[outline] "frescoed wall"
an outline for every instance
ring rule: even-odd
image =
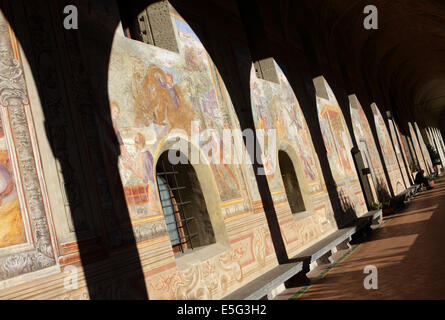
[[[427,170],[426,172],[432,173],[433,171],[433,167],[431,159],[425,142],[418,126],[416,122],[414,122],[414,126],[417,134],[418,140],[424,159]]]
[[[407,185],[411,185],[413,181],[412,171],[412,167],[415,160],[412,157],[412,156],[408,142],[407,136],[401,134],[399,127],[399,126],[395,121],[394,123],[396,130],[397,135],[399,140],[402,152],[402,156],[404,157],[407,167],[407,171],[409,174],[409,184]]]
[[[276,255],[251,164],[209,164],[202,181],[207,188],[203,190],[212,202],[207,204],[222,222],[217,231],[226,239],[179,257],[173,253],[158,195],[155,173],[157,159],[167,148],[172,138],[179,138],[190,143],[209,162],[215,156],[210,150],[222,149],[222,130],[240,127],[227,91],[218,72],[196,34],[180,16],[172,12],[170,17],[180,52],[174,52],[127,38],[116,30],[109,62],[108,84],[109,114],[99,115],[97,124],[101,146],[97,145],[98,151],[104,153],[104,170],[108,172],[108,183],[113,194],[123,187],[125,198],[123,203],[106,204],[117,220],[117,228],[111,230],[106,220],[102,227],[111,235],[101,238],[108,250],[121,250],[126,236],[134,236],[150,299],[219,299],[266,272],[277,265]],[[49,201],[37,192],[45,189],[37,184],[44,180],[33,166],[40,156],[33,157],[29,134],[25,121],[31,122],[28,102],[24,102],[27,112],[25,116],[21,107],[1,107],[0,148],[0,254],[13,247],[23,264],[18,264],[7,255],[0,255],[0,293],[4,294],[3,285],[13,286],[9,279],[22,274],[42,270],[58,277],[57,290],[42,291],[46,298],[89,299],[92,284],[88,283],[79,256],[79,242],[64,243],[55,236],[56,231],[63,235],[69,232],[62,203],[55,201],[51,193]],[[276,157],[279,149],[288,153],[295,166],[299,181],[306,199],[306,212],[297,219],[291,214],[279,172],[269,177],[273,197],[283,236],[289,256],[336,230],[333,212],[307,126],[295,96],[282,71],[278,68],[280,84],[272,84],[251,79],[258,86],[252,92],[252,102],[264,100],[265,118],[264,125],[269,125],[279,132],[278,148],[269,155]],[[33,217],[25,217],[20,205],[20,188],[14,182],[14,172],[19,164],[31,189],[24,192],[33,202],[24,204],[33,210]],[[73,263],[79,266],[79,289],[70,291],[63,288],[63,273],[60,268]],[[117,294],[132,297],[132,274],[125,274],[123,287],[109,288]],[[192,120],[200,130],[213,129],[215,134],[193,142]],[[43,125],[45,118],[41,111],[34,111],[40,131],[39,140],[47,142]],[[26,154],[13,153],[11,136],[15,138]],[[36,88],[32,87],[35,110],[42,108]],[[113,164],[107,163],[108,155],[110,159],[118,155],[118,177],[114,173]],[[54,204],[54,220],[46,219],[48,203]],[[19,129],[3,125],[3,115],[10,117],[6,123],[21,124]],[[131,223],[126,223],[125,213],[117,210],[123,206],[128,209]],[[14,248],[29,245],[35,248],[20,253]],[[43,175],[53,171],[49,162],[44,164]],[[32,275],[27,279],[37,287],[42,284]],[[238,153],[245,151],[242,142],[231,151]],[[63,182],[59,184],[50,179],[51,188],[64,188]],[[0,29],[0,36],[9,36],[8,29]],[[103,262],[104,270],[112,266],[105,258]],[[19,67],[19,62],[7,65]],[[33,74],[27,68],[31,80]],[[6,133],[14,130],[14,136]],[[20,161],[14,165],[15,157]],[[252,68],[250,59],[247,67]]]
[[[0,47],[2,53],[0,59],[0,290],[12,285],[21,277],[25,277],[32,272],[40,272],[44,275],[47,269],[56,265],[54,245],[51,240],[52,234],[52,224],[49,214],[46,197],[42,190],[42,173],[38,161],[40,157],[34,137],[35,132],[31,123],[32,119],[30,115],[30,103],[23,73],[23,63],[15,36],[2,12],[0,10]]]
[[[314,83],[316,90],[316,97],[319,122],[332,174],[336,183],[338,192],[343,208],[339,208],[346,212],[353,212],[357,216],[364,214],[367,210],[366,204],[364,198],[351,154],[352,144],[346,124],[341,110],[331,88],[323,77],[314,78]]]
[[[395,149],[395,153],[398,161],[400,170],[405,183],[405,187],[406,187],[410,186],[410,182],[408,176],[407,169],[405,165],[406,158],[404,158],[404,155],[401,147],[399,143],[398,131],[396,134],[396,129],[398,130],[394,121],[390,119],[388,119],[388,124],[390,131],[390,135]]]
[[[355,95],[349,96],[351,115],[352,123],[355,137],[366,167],[370,169],[376,194],[381,202],[385,195],[389,194],[389,190],[387,184],[382,164],[378,156],[378,151],[366,116],[360,103]]]
[[[394,150],[392,144],[391,138],[389,134],[383,118],[376,104],[374,102],[371,106],[374,117],[378,139],[382,152],[384,160],[391,182],[392,187],[395,195],[396,195],[404,191],[406,187],[405,186],[404,182]]]
[[[245,47],[234,46],[234,54],[240,68],[250,68],[250,81],[252,109],[256,129],[266,130],[264,142],[260,142],[265,154],[263,161],[266,167],[266,173],[279,220],[286,243],[288,252],[290,256],[300,248],[335,229],[335,222],[333,218],[332,209],[320,171],[319,162],[314,149],[310,133],[296,97],[284,73],[278,65],[274,64],[280,83],[259,79],[256,75],[250,57],[249,50]],[[278,161],[278,150],[285,151],[292,161],[303,198],[306,212],[293,213],[289,207]],[[268,139],[275,139],[275,137],[267,134],[267,130],[275,130],[276,144],[275,150],[270,148]],[[267,167],[274,160],[275,166],[271,165]]]
[[[163,262],[156,262],[157,267],[164,264],[163,271],[151,274],[147,279],[150,297],[167,299],[220,298],[258,273],[264,272],[275,264],[276,260],[267,225],[250,165],[226,164],[223,160],[223,146],[223,129],[240,128],[230,100],[215,68],[199,39],[189,25],[178,14],[170,13],[179,49],[179,54],[121,37],[116,37],[112,51],[109,72],[109,89],[110,107],[113,123],[108,123],[109,133],[117,135],[120,145],[119,170],[133,224],[149,226],[160,221],[160,233],[136,240],[141,241],[160,239],[166,234],[163,228],[164,218],[160,206],[154,177],[156,162],[167,140],[177,136],[192,143],[209,162],[212,174],[205,177],[216,186],[215,194],[220,198],[214,200],[218,208],[217,214],[225,221],[224,226],[229,238],[230,248],[224,247],[220,248],[220,244],[210,245],[208,258],[191,267],[184,267],[181,259],[175,264],[172,256]],[[206,128],[214,131],[208,136],[202,136],[197,140],[192,140],[197,129],[202,133]],[[234,232],[231,228],[234,222],[241,225],[250,225],[244,232]],[[246,147],[242,144],[235,144],[235,154]],[[206,269],[212,266],[217,271],[214,278]],[[171,279],[166,288],[165,279]],[[201,277],[197,283],[195,277]]]
[[[318,106],[300,105],[286,76],[287,71],[305,69],[305,75],[294,74],[297,86],[301,84],[306,103],[311,101],[311,70],[302,51],[297,67],[273,64],[277,77],[272,81],[258,78],[253,69],[244,27],[236,7],[213,2],[201,12],[200,5],[176,0],[174,9],[166,0],[151,4],[136,18],[131,14],[141,9],[142,2],[94,1],[74,1],[79,8],[79,31],[66,30],[61,22],[63,2],[4,1],[1,6],[19,28],[12,27],[0,12],[0,299],[92,299],[106,297],[116,299],[140,298],[159,299],[220,299],[279,265],[263,204],[251,164],[224,163],[227,144],[222,139],[224,129],[240,129],[237,114],[253,118],[256,129],[275,130],[275,134],[267,134],[261,145],[266,154],[262,157],[279,226],[289,258],[333,234],[339,225],[352,220],[337,218],[344,212],[360,216],[367,211],[351,153],[351,136],[333,92],[324,79],[316,80]],[[156,165],[160,156],[174,145],[173,141],[185,143],[191,153],[197,149],[202,164],[194,166],[196,178],[186,191],[194,195],[201,186],[204,201],[190,209],[198,211],[197,220],[208,211],[205,229],[214,231],[216,242],[177,255],[173,249],[159,195]],[[384,175],[366,118],[358,102],[358,108],[351,107],[354,133],[367,153],[366,161],[373,171],[376,182]],[[286,153],[296,174],[305,209],[294,210],[289,204],[292,194],[286,193],[278,158],[279,152]],[[142,17],[148,18],[153,39],[140,42],[131,22]],[[246,152],[243,141],[233,141],[233,146],[234,158]],[[238,73],[250,75],[250,82],[230,82]],[[318,113],[320,123],[306,123],[304,113],[314,115]],[[313,142],[321,143],[323,139],[327,155],[315,152]],[[208,44],[220,69],[216,68],[202,42]],[[424,152],[424,143],[416,140],[416,126],[412,134],[419,150]],[[212,129],[209,136],[195,136],[195,130],[202,131]],[[70,271],[76,281],[75,286],[66,286]],[[330,160],[328,168],[320,167],[319,157]],[[225,21],[213,19],[220,9]],[[183,12],[193,20],[188,22],[176,12]],[[230,97],[239,100],[235,110]],[[232,88],[229,96],[225,83]],[[274,33],[273,25],[265,29]],[[292,57],[285,53],[282,61]],[[170,48],[164,41],[175,44]]]
[[[439,136],[438,136],[436,128],[430,128],[430,132],[435,144],[436,151],[439,153],[440,160],[442,164],[443,167],[445,163],[445,155],[441,141]]]
[[[409,121],[408,123],[412,144],[412,148],[414,149],[415,155],[416,155],[419,168],[420,169],[424,170],[426,175],[428,173],[427,166],[423,157],[419,141],[417,138],[416,134],[412,125]]]
[[[415,162],[415,160],[412,156],[408,141],[407,136],[404,135],[400,133],[400,130],[397,126],[398,133],[402,147],[403,151],[403,153],[406,157],[407,162],[409,171],[411,172],[412,167]]]

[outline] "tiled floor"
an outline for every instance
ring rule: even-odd
[[[293,288],[285,290],[275,299],[445,299],[445,176],[437,180],[434,190],[425,191],[414,199],[404,210],[394,215],[384,218],[384,225],[373,233],[366,241],[358,245],[353,246],[351,250],[338,252],[335,256],[336,260],[332,266],[318,267],[308,275],[314,280],[311,286],[302,288]],[[363,282],[368,275],[364,273],[364,268],[369,265],[377,267],[378,289],[365,289]]]

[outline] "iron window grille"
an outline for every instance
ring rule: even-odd
[[[177,176],[179,172],[176,165],[169,163],[168,169],[164,159],[160,159],[162,168],[161,171],[157,170],[158,191],[169,235],[174,253],[183,253],[189,249],[193,249],[193,240],[199,233],[191,233],[191,224],[196,222],[194,216],[187,217],[184,208],[190,204],[190,201],[183,201],[183,197],[180,192],[188,188],[179,185]]]

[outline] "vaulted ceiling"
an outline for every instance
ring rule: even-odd
[[[386,101],[391,101],[394,108],[398,108],[400,113],[410,108],[418,119],[428,125],[445,127],[445,0],[417,0],[413,1],[401,0],[319,0],[313,0],[309,6],[311,12],[309,18],[317,24],[317,31],[322,33],[321,38],[339,50],[347,62],[348,74],[366,77],[368,83],[380,89],[381,94],[386,95]],[[378,30],[366,30],[363,26],[365,15],[362,10],[371,3],[378,8]],[[291,4],[293,10],[298,10],[300,1],[296,1]]]
[[[385,105],[380,108],[394,108],[398,114],[408,115],[406,119],[412,120],[413,115],[421,125],[428,125],[440,127],[445,131],[445,0],[298,0],[278,0],[273,2],[266,0],[256,0],[262,8],[263,21],[271,35],[281,30],[281,39],[298,46],[302,43],[302,38],[306,38],[317,50],[334,51],[339,61],[331,60],[327,63],[339,63],[346,84],[361,82],[367,87],[369,99],[379,99]],[[366,30],[363,24],[365,17],[364,8],[371,4],[378,9],[378,30]],[[326,63],[325,57],[318,56],[319,63]]]

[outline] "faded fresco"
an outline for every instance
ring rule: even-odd
[[[368,121],[361,105],[356,96],[350,96],[350,106],[353,129],[356,140],[365,164],[370,169],[375,189],[378,196],[383,198],[383,194],[387,194],[389,192],[383,167],[379,157],[376,145]]]
[[[435,147],[439,154],[440,160],[442,164],[442,167],[444,163],[445,165],[445,157],[443,147],[441,143],[439,135],[438,136],[436,128],[430,128],[429,130],[435,145]]]
[[[433,172],[433,167],[431,159],[429,153],[422,135],[418,126],[416,122],[414,122],[414,124],[418,139],[424,158],[425,164],[429,172]]]
[[[25,230],[18,198],[16,185],[11,162],[9,155],[7,138],[1,115],[0,116],[0,248],[18,244],[25,242]]]
[[[312,191],[321,190],[320,176],[309,131],[297,100],[284,74],[277,64],[275,64],[280,84],[277,84],[257,78],[253,69],[251,71],[251,88],[252,110],[256,128],[265,130],[272,129],[276,129],[277,143],[278,148],[282,140],[294,147],[302,166],[306,183],[313,187]],[[269,182],[271,186],[271,191],[283,190],[283,185],[280,174],[275,174],[272,167],[268,175]],[[276,157],[276,150],[270,150],[267,146],[267,135],[262,147],[266,152],[265,158]]]
[[[276,130],[276,137],[265,136],[261,146],[265,153],[263,163],[266,168],[267,179],[271,190],[278,218],[287,250],[290,255],[303,246],[315,240],[335,228],[335,222],[332,207],[321,176],[318,159],[315,153],[310,132],[297,99],[284,73],[278,65],[274,62],[276,72],[279,83],[269,81],[257,78],[248,49],[234,44],[233,52],[241,72],[250,72],[250,95],[252,107],[252,113],[256,128],[265,130],[272,129]],[[305,218],[295,221],[288,203],[278,163],[278,151],[281,147],[287,153],[291,152],[296,157],[291,159],[300,163],[294,166],[302,195],[305,200],[305,209],[308,214]],[[275,149],[271,149],[268,143],[271,138],[277,139]],[[267,167],[273,157],[275,157],[276,167]]]
[[[399,194],[405,190],[405,186],[398,162],[392,144],[391,138],[386,127],[384,120],[376,104],[374,102],[371,106],[374,117],[378,139],[382,152],[384,160],[391,182],[391,184],[395,194]]]
[[[404,154],[406,157],[409,169],[411,170],[412,164],[415,163],[413,158],[412,157],[406,136],[401,134],[399,128],[397,128],[398,134],[400,138],[401,143],[404,153]]]
[[[334,179],[337,184],[337,188],[344,212],[350,212],[352,210],[355,214],[359,216],[367,211],[364,196],[363,196],[351,153],[352,145],[351,139],[341,110],[335,97],[330,87],[324,78],[321,77],[314,79],[317,97],[316,96],[319,122],[330,166]]]
[[[412,125],[409,121],[408,124],[412,142],[412,147],[414,151],[417,158],[418,165],[420,168],[418,169],[423,169],[426,173],[428,172],[426,164],[423,157],[419,142],[417,138],[416,134]]]
[[[406,158],[404,158],[404,156],[402,152],[402,149],[399,143],[399,139],[397,135],[394,121],[390,119],[388,119],[389,129],[390,127],[390,133],[393,143],[395,150],[396,156],[398,160],[400,167],[400,168],[405,184],[406,187],[410,186],[410,183],[407,172],[407,169],[405,165]]]
[[[131,218],[138,219],[160,214],[154,176],[155,161],[158,155],[157,151],[165,138],[177,129],[183,130],[185,136],[191,136],[191,121],[197,121],[201,132],[206,129],[213,129],[219,134],[213,134],[205,139],[200,139],[198,147],[202,150],[212,147],[223,150],[222,129],[230,129],[224,116],[228,111],[221,108],[222,103],[215,84],[216,78],[212,64],[203,46],[191,28],[180,17],[172,16],[177,33],[177,37],[180,53],[174,53],[151,46],[135,44],[132,40],[122,39],[116,42],[111,56],[109,90],[112,123],[108,123],[108,136],[117,136],[120,150],[110,150],[110,152],[119,152],[120,177],[122,181]],[[211,165],[214,177],[222,201],[244,198],[245,186],[239,167],[221,162],[224,153],[220,152],[220,165]],[[213,156],[210,152],[204,155],[209,158]]]
[[[406,162],[408,166],[408,171],[411,172],[412,166],[412,165],[414,162],[414,161],[411,154],[406,136],[401,134],[399,127],[397,123],[394,123],[396,127],[396,132],[400,142],[402,150],[402,154],[405,158]]]

